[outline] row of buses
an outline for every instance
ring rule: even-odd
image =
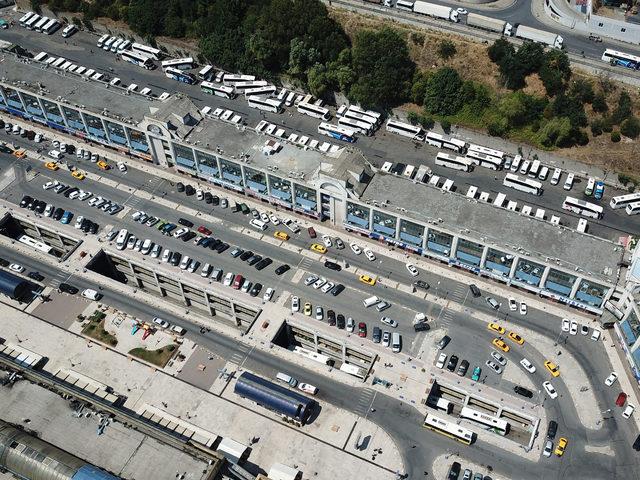
[[[61,24],[58,20],[39,15],[34,12],[28,12],[19,19],[19,23],[22,27],[42,33],[51,34],[58,30],[61,26]]]

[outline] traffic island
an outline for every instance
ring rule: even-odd
[[[170,344],[158,349],[153,350],[149,350],[143,347],[135,348],[129,351],[128,354],[146,362],[157,366],[160,368],[164,368],[176,351],[176,345]]]

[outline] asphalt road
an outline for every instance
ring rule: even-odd
[[[156,95],[166,92],[182,92],[188,94],[199,108],[207,106],[228,108],[240,113],[245,123],[254,126],[264,119],[283,126],[287,131],[319,138],[317,131],[318,120],[295,112],[293,116],[273,114],[250,108],[241,96],[233,100],[205,95],[197,85],[193,86],[171,80],[163,75],[161,70],[148,71],[124,61],[118,61],[116,55],[95,47],[96,36],[83,32],[79,32],[66,41],[58,34],[50,36],[39,34],[20,27],[0,31],[0,39],[15,42],[35,54],[43,51],[62,56],[74,62],[104,73],[108,76],[121,78],[124,84],[135,83],[141,87],[149,86]],[[564,224],[575,227],[580,217],[561,209],[562,203],[568,194],[580,199],[594,200],[583,195],[584,184],[577,180],[571,192],[564,191],[561,183],[553,187],[548,180],[544,183],[544,194],[539,197],[506,188],[501,184],[505,174],[479,167],[469,173],[436,166],[433,161],[439,149],[425,144],[417,148],[409,140],[387,132],[383,127],[372,137],[360,136],[356,144],[371,163],[379,167],[386,161],[401,159],[402,163],[417,165],[427,164],[437,176],[454,180],[454,187],[458,192],[465,193],[470,185],[474,185],[481,191],[489,192],[493,198],[499,192],[505,192],[508,199],[537,208],[545,209],[549,217],[553,214],[558,215]],[[624,193],[608,187],[600,203],[605,206],[605,214],[602,220],[589,219],[590,233],[616,241],[621,234],[634,232],[640,229],[640,219],[630,217],[621,210],[612,210],[607,206],[611,197]]]

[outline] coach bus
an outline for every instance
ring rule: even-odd
[[[305,115],[327,121],[331,118],[330,112],[327,108],[315,105],[311,103],[301,102],[296,106],[298,112]]]
[[[506,420],[495,417],[468,407],[462,407],[460,414],[460,418],[467,419],[480,425],[487,430],[492,431],[500,435],[505,436],[509,430],[509,424]]]
[[[630,194],[620,196],[613,197],[610,202],[610,208],[615,209],[626,208],[626,206],[633,203],[640,202],[640,193],[634,193]]]
[[[352,143],[356,141],[356,131],[346,127],[333,125],[328,123],[322,122],[318,127],[318,133],[324,135],[331,137],[335,139],[347,142]]]
[[[611,64],[615,66],[621,66],[632,69],[636,70],[640,69],[640,56],[633,55],[611,49],[606,49],[602,56],[602,60]]]
[[[131,46],[131,50],[148,57],[153,60],[159,61],[164,55],[162,51],[156,48],[151,47],[143,44],[137,43],[133,43]]]
[[[439,148],[445,148],[454,151],[458,153],[464,153],[466,146],[466,142],[453,138],[448,138],[442,135],[429,131],[426,135],[426,142],[430,145],[435,146]]]
[[[120,54],[122,59],[126,61],[149,70],[155,68],[155,64],[151,60],[151,59],[143,55],[131,50],[132,51],[124,51]]]
[[[211,65],[205,65],[198,73],[198,78],[201,80],[205,81],[209,81],[215,72],[214,71],[214,67]]]
[[[161,62],[162,69],[167,69],[172,68],[180,70],[187,70],[192,69],[194,65],[194,61],[192,57],[186,57],[184,58],[172,59]]]
[[[386,124],[386,130],[393,133],[410,138],[419,142],[425,142],[425,133],[423,129],[419,126],[415,126],[407,123],[400,122],[395,120],[389,119]]]
[[[348,128],[365,135],[370,136],[373,134],[373,125],[369,123],[361,121],[351,119],[343,116],[338,118],[338,125]]]
[[[473,163],[470,159],[458,156],[453,157],[446,153],[438,152],[435,159],[435,164],[441,166],[453,169],[462,171],[469,172],[473,169]]]
[[[196,78],[192,75],[188,73],[184,72],[177,68],[171,67],[165,68],[165,75],[169,78],[185,83],[192,85],[196,83]]]
[[[220,85],[205,81],[201,82],[201,90],[205,93],[225,98],[232,99],[236,97],[235,89],[231,86]]]
[[[448,437],[466,445],[470,445],[475,440],[475,433],[468,429],[461,427],[454,423],[445,420],[431,414],[427,414],[424,420],[423,426],[435,432]]]
[[[523,177],[519,177],[518,175],[507,173],[503,181],[503,185],[507,187],[512,188],[516,190],[535,195],[541,195],[543,191],[542,184],[539,182]]]
[[[283,110],[281,101],[276,99],[270,98],[266,98],[256,95],[252,96],[248,96],[247,99],[249,107],[274,113],[281,113]]]
[[[567,196],[564,201],[562,207],[564,209],[570,211],[579,215],[593,218],[598,219],[602,218],[603,214],[603,207],[586,201]]]

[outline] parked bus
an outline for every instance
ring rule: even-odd
[[[238,93],[244,93],[244,91],[261,87],[265,87],[269,85],[267,81],[261,80],[255,81],[249,81],[233,83],[232,84]],[[224,81],[225,85],[228,83]]]
[[[165,68],[165,75],[169,78],[185,83],[192,85],[197,82],[196,78],[192,75],[188,73],[184,72],[177,68],[171,67],[167,67],[169,68]]]
[[[351,106],[347,108],[346,108],[345,104],[338,109],[337,114],[338,118],[345,118],[356,121],[366,123],[371,125],[372,130],[377,127],[379,122],[379,118],[366,113]]]
[[[35,25],[37,24],[42,17],[38,14],[34,14],[30,19],[26,21],[25,26],[26,28],[30,30],[34,30]]]
[[[19,242],[24,244],[30,247],[39,252],[46,253],[51,253],[52,247],[42,242],[38,241],[31,237],[26,235],[21,235],[18,239]]]
[[[35,31],[40,32],[42,31],[42,29],[51,19],[45,16],[46,17],[41,17],[33,26]]]
[[[201,84],[201,90],[208,94],[219,96],[225,98],[232,99],[236,97],[235,89],[232,86],[218,85],[210,82],[204,81]]]
[[[181,70],[187,70],[192,69],[194,65],[194,61],[192,57],[184,57],[186,58],[171,59],[160,62],[163,69],[173,68]]]
[[[349,118],[345,117],[338,117],[338,124],[341,126],[346,127],[355,131],[363,134],[369,136],[373,135],[373,125],[362,121],[353,120]]]
[[[117,50],[117,53],[120,54],[125,51],[128,50],[131,44],[131,41],[129,40],[124,40],[120,45]]]
[[[416,126],[398,121],[389,119],[386,124],[386,131],[410,138],[419,142],[425,142],[425,132],[420,126]]]
[[[628,68],[637,70],[640,69],[640,56],[633,55],[611,49],[606,49],[602,56],[602,60],[611,64],[615,66],[622,66]]]
[[[105,41],[106,41],[111,37],[107,34],[103,34],[98,40],[96,44],[96,45],[98,48],[102,48]]]
[[[579,215],[598,219],[602,218],[603,214],[603,207],[583,200],[576,199],[572,197],[567,196],[564,201],[562,207],[563,209],[568,210]]]
[[[117,53],[118,50],[120,46],[124,41],[124,39],[122,38],[117,38],[113,43],[110,48],[110,51],[113,53]]]
[[[503,181],[503,185],[507,187],[512,188],[519,191],[536,195],[541,195],[543,191],[541,183],[524,177],[520,177],[517,175],[511,173],[507,173]]]
[[[271,96],[277,91],[277,87],[273,85],[269,85],[265,86],[247,89],[243,92],[245,96],[255,96],[260,95],[267,96]]]
[[[53,34],[56,31],[61,27],[61,24],[55,19],[51,19],[42,29],[41,31],[49,35]]]
[[[133,43],[131,46],[131,50],[148,57],[153,60],[158,61],[165,56],[161,50],[143,44],[137,43]]]
[[[355,113],[368,117],[367,121],[369,121],[377,125],[381,124],[382,118],[382,114],[371,110],[365,110],[360,107],[356,105],[351,105],[345,110]]]
[[[103,44],[102,49],[106,51],[109,51],[112,45],[116,42],[117,38],[118,37],[109,37]]]
[[[225,85],[235,85],[239,83],[254,82],[256,78],[255,76],[251,75],[229,74],[225,74],[222,80]]]
[[[640,212],[640,201],[639,201],[626,205],[625,211],[628,215],[632,215],[639,214]]]
[[[630,194],[620,196],[614,197],[610,200],[610,208],[615,209],[626,208],[627,205],[638,202],[640,201],[640,193],[634,193]]]
[[[34,61],[41,62],[45,60],[48,56],[48,55],[45,51],[41,52],[34,57]]]
[[[438,152],[435,159],[435,164],[441,166],[453,169],[462,171],[469,172],[473,169],[473,163],[470,159],[458,156],[453,157],[446,153]]]
[[[59,57],[58,59],[54,61],[51,65],[56,68],[60,67],[62,64],[66,62],[66,59],[62,57]]]
[[[145,56],[134,51],[124,51],[120,54],[122,59],[126,61],[149,70],[154,69],[155,65],[151,60],[151,59]]]
[[[209,81],[214,73],[214,67],[211,65],[207,65],[201,69],[198,73],[198,78],[201,80],[205,81]]]
[[[538,176],[541,166],[541,164],[540,160],[534,160],[532,163],[530,168],[528,172],[528,176],[535,178]]]
[[[504,161],[505,157],[504,152],[492,149],[482,146],[474,144],[470,144],[468,147],[468,152],[476,152],[481,153],[488,156],[494,157],[503,161]]]
[[[488,155],[475,151],[469,151],[465,154],[467,158],[471,159],[474,164],[482,167],[487,168],[494,170],[498,170],[502,169],[503,161],[495,157]]]
[[[294,346],[293,352],[299,355],[312,360],[320,363],[324,365],[328,365],[332,364],[331,357],[303,348],[304,347]]]
[[[36,15],[36,13],[32,11],[31,11],[27,13],[20,18],[19,21],[20,26],[25,27],[27,23],[32,17]]]
[[[346,127],[342,126],[338,126],[323,122],[318,126],[318,133],[324,135],[331,137],[335,139],[347,142],[352,143],[356,141],[356,131]]]
[[[475,440],[475,434],[471,430],[461,427],[454,423],[445,420],[431,414],[427,414],[424,421],[423,426],[435,432],[448,437],[466,445],[470,445]]]
[[[63,38],[67,38],[71,36],[78,31],[78,30],[77,26],[73,24],[68,24],[64,29],[62,33]]]
[[[311,103],[301,102],[296,106],[298,112],[305,115],[315,118],[321,119],[327,122],[331,117],[330,111],[327,108],[315,105]]]
[[[247,99],[249,107],[271,112],[272,113],[280,113],[283,111],[282,102],[276,99],[270,98],[266,98],[255,95],[253,96],[248,96]]]
[[[432,408],[446,412],[447,414],[451,414],[453,410],[453,403],[439,396],[431,395],[427,397],[427,405]]]
[[[460,418],[463,418],[479,424],[486,429],[498,434],[504,436],[508,433],[510,425],[507,421],[476,410],[468,407],[462,407],[460,414]]]
[[[466,146],[466,142],[453,138],[448,138],[442,135],[429,131],[426,135],[426,140],[429,145],[435,146],[439,148],[445,148],[454,151],[458,153],[464,153]]]

